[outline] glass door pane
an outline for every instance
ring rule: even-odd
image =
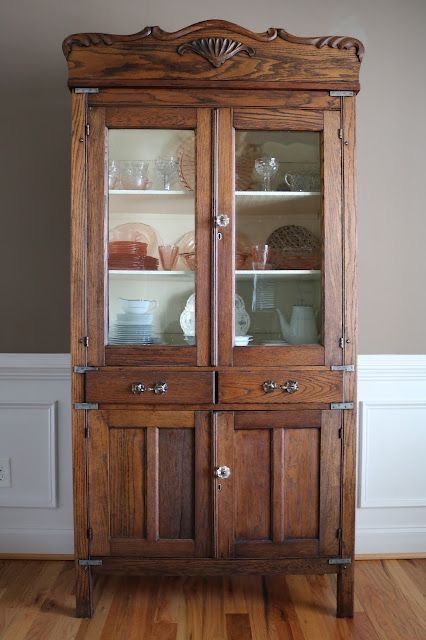
[[[322,281],[323,232],[321,160],[321,132],[295,131],[237,130],[235,141],[235,324],[234,347],[320,344],[323,340]]]
[[[108,264],[109,284],[108,321],[108,344],[145,346],[160,345],[195,345],[195,296],[196,256],[195,229],[195,132],[190,130],[150,129],[110,129],[108,140],[109,188],[108,223]]]

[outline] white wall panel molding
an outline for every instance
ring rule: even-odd
[[[0,379],[4,380],[27,379],[59,379],[66,380],[70,379],[71,373],[71,362],[69,354],[8,354],[4,353],[0,355]]]
[[[426,402],[360,402],[359,427],[359,490],[358,499],[360,508],[373,508],[426,507],[426,465],[424,464],[426,448]]]
[[[11,487],[0,488],[0,553],[73,553],[73,544],[71,437],[70,358],[69,354],[0,354],[0,457],[11,458]]]
[[[366,381],[373,380],[379,382],[392,380],[399,381],[409,381],[413,380],[420,384],[426,382],[426,355],[381,355],[358,355],[358,377],[360,383]],[[425,391],[426,387],[422,385],[423,391]]]
[[[426,553],[426,467],[425,463],[426,439],[426,355],[360,355],[358,361],[358,383],[359,417],[356,548],[357,554],[403,553]]]
[[[57,449],[56,445],[57,437],[57,402],[47,403],[0,403],[0,451],[4,452],[11,460],[11,487],[4,488],[0,487],[0,507],[57,508]]]

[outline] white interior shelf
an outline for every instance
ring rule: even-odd
[[[236,271],[236,277],[243,279],[249,279],[255,276],[259,277],[294,279],[315,280],[320,278],[321,274],[321,270],[245,270]]]
[[[321,274],[320,270],[237,270],[235,276],[245,278],[251,278],[255,276],[268,277],[315,279],[319,278]],[[162,278],[163,277],[193,277],[196,272],[185,270],[168,271],[162,270],[109,270],[110,276],[116,277],[125,276]]]
[[[173,196],[184,195],[193,196],[193,192],[186,190],[145,190],[141,189],[137,190],[126,190],[119,189],[115,190],[109,190],[109,195],[118,196],[135,195],[139,196],[144,197],[155,195],[162,196]]]
[[[238,198],[254,198],[252,197],[261,198],[279,198],[286,199],[298,197],[317,196],[321,195],[320,192],[287,191],[255,191],[247,190],[245,191],[236,191],[234,195]]]

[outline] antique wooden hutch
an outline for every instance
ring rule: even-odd
[[[355,250],[355,104],[363,45],[353,37],[296,37],[279,28],[257,34],[227,21],[208,20],[170,34],[155,26],[127,36],[92,33],[71,35],[63,43],[72,95],[72,298],[73,442],[77,616],[92,615],[92,580],[99,573],[210,575],[246,573],[337,573],[337,615],[351,617],[353,609],[356,311]]]

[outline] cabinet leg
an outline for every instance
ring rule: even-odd
[[[83,568],[76,564],[76,617],[81,618],[88,618],[92,617],[94,611],[93,608],[93,579],[90,567]]]
[[[341,569],[337,575],[337,618],[353,617],[354,609],[354,567],[353,564]]]

